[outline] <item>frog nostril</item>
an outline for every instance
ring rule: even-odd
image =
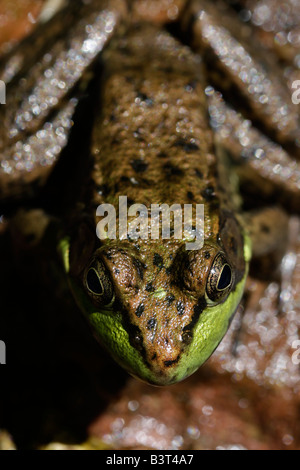
[[[141,353],[145,352],[144,351],[143,344],[143,338],[141,334],[137,333],[131,339],[131,343],[134,348]]]
[[[191,331],[187,329],[188,330],[184,330],[182,334],[182,342],[187,345],[191,343],[193,336]]]

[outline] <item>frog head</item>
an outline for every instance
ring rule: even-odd
[[[176,240],[156,241],[140,241],[133,243],[127,240],[122,241],[112,240],[93,250],[84,266],[76,276],[72,275],[69,256],[69,241],[65,241],[64,253],[72,291],[100,343],[105,346],[118,363],[134,376],[154,385],[168,385],[182,380],[197,370],[209,357],[218,345],[225,334],[243,293],[249,255],[249,246],[247,238],[241,236],[232,243],[232,237],[227,237],[223,243],[215,239],[207,239],[200,250],[185,250],[185,244]]]

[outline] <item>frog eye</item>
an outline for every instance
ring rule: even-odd
[[[109,275],[105,266],[101,260],[97,259],[92,261],[90,265],[86,270],[84,274],[84,280],[83,280],[85,289],[94,302],[98,305],[108,306],[113,304],[114,298],[114,292],[112,283]]]
[[[233,275],[232,270],[225,257],[223,253],[219,253],[215,258],[212,265],[208,278],[206,288],[206,292],[209,300],[213,302],[224,300],[228,294],[232,285],[233,281]]]

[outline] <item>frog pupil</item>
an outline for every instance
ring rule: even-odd
[[[89,290],[93,292],[95,294],[99,295],[103,294],[103,288],[98,276],[94,269],[90,269],[87,274],[87,278],[86,279]]]
[[[227,263],[223,268],[222,272],[219,278],[217,288],[219,290],[223,290],[227,288],[230,285],[232,276],[231,273],[231,269],[229,265]]]

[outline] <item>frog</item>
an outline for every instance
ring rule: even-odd
[[[281,208],[269,207],[262,213],[254,210],[245,215],[239,188],[241,179],[251,195],[259,189],[270,201],[278,191],[282,202],[295,212],[299,206],[299,113],[292,101],[274,52],[265,58],[248,42],[249,36],[258,37],[258,32],[248,24],[245,33],[240,19],[226,2],[191,1],[166,3],[164,17],[153,18],[150,7],[158,3],[95,0],[89,3],[72,1],[8,55],[0,66],[0,79],[7,83],[7,104],[2,108],[0,143],[2,156],[0,181],[1,200],[8,201],[33,196],[48,180],[59,157],[68,147],[76,112],[84,95],[92,88],[94,105],[81,177],[73,208],[65,218],[57,245],[71,291],[96,338],[122,367],[135,377],[153,385],[162,386],[174,384],[193,374],[212,354],[226,333],[243,295],[250,264],[259,257],[273,259],[273,251],[285,243],[286,214]],[[193,250],[185,249],[190,237],[175,238],[173,229],[168,239],[125,237],[100,239],[96,230],[99,222],[97,208],[109,205],[116,209],[116,223],[120,220],[119,201],[125,195],[128,205],[141,204],[148,208],[152,205],[194,204],[204,206],[203,247]],[[71,166],[73,147],[68,158]],[[298,71],[289,69],[290,77]]]

